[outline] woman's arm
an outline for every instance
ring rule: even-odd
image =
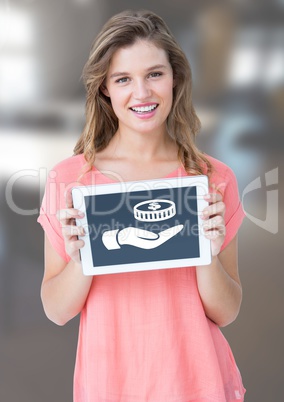
[[[80,217],[79,212],[71,207],[69,199],[67,209],[59,211],[58,218],[61,224],[65,247],[67,253],[72,259],[67,263],[54,249],[45,235],[45,270],[41,288],[41,296],[44,309],[46,314],[49,319],[59,325],[63,325],[78,314],[82,310],[89,292],[92,281],[92,277],[84,276],[82,270],[80,259],[79,250],[84,244],[83,240],[78,240],[78,235],[83,235],[83,230],[75,225],[75,218]]]
[[[242,298],[242,290],[237,267],[237,235],[222,252],[218,256],[212,257],[212,262],[210,265],[197,267],[197,279],[199,291],[202,300],[206,315],[219,326],[223,327],[229,324],[235,320],[239,312]]]
[[[220,194],[211,194],[210,197],[211,204],[205,209],[208,213],[204,215],[205,219],[205,234],[211,241],[212,257],[212,261],[210,265],[196,267],[198,288],[204,307],[206,315],[219,326],[226,326],[236,319],[240,308],[242,297],[242,291],[241,284],[238,272],[238,247],[237,234],[235,237],[221,253],[220,250],[225,238],[225,228],[224,217],[225,207]]]

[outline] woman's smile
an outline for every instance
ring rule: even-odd
[[[146,104],[137,105],[130,107],[130,110],[134,112],[138,118],[147,119],[153,117],[159,105],[156,103],[144,103]]]

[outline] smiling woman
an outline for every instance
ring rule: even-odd
[[[45,231],[45,270],[41,291],[41,295],[46,315],[61,326],[80,313],[80,327],[74,381],[74,402],[120,402],[242,402],[245,391],[240,375],[230,349],[219,328],[232,322],[238,316],[242,295],[237,256],[237,232],[244,216],[238,195],[237,183],[233,172],[224,164],[198,150],[194,141],[201,125],[192,104],[191,89],[191,71],[187,59],[163,20],[152,12],[144,11],[138,12],[126,11],[111,18],[105,25],[93,44],[89,59],[83,72],[87,93],[85,128],[75,148],[75,155],[57,164],[48,178],[39,220]],[[211,192],[205,196],[205,208],[202,213],[204,236],[210,240],[212,262],[208,265],[193,266],[122,273],[83,276],[80,251],[84,246],[84,229],[76,225],[76,219],[82,218],[82,212],[73,207],[69,190],[76,185],[109,184],[117,180],[122,187],[127,181],[154,180],[201,174],[209,176]],[[119,242],[127,247],[137,243],[145,247],[142,238],[146,230],[133,234],[133,226],[121,230],[123,238],[111,231],[111,243],[104,233],[103,240],[106,249],[119,249]],[[181,230],[183,225],[176,225],[170,231],[172,236]],[[151,209],[157,208],[159,199],[151,199]],[[171,254],[170,240],[167,236],[168,250]],[[96,248],[93,259],[101,255]],[[140,220],[146,219],[139,211]],[[146,221],[151,216],[147,211]]]
[[[149,85],[152,84],[153,90],[158,85],[165,90],[161,84],[172,80],[170,84],[170,94],[167,95],[169,111],[163,124],[167,132],[166,138],[174,140],[175,146],[179,157],[174,156],[175,161],[173,165],[181,162],[188,172],[202,174],[201,164],[205,163],[210,173],[211,164],[208,159],[196,148],[194,140],[200,128],[200,123],[192,103],[192,82],[191,69],[184,53],[163,20],[159,16],[147,11],[135,14],[131,11],[127,11],[114,16],[106,23],[94,42],[91,50],[89,59],[84,68],[83,76],[87,92],[86,113],[86,124],[83,132],[75,148],[75,155],[83,152],[91,170],[96,158],[96,166],[100,166],[97,153],[106,148],[118,130],[119,119],[114,111],[113,102],[116,98],[112,99],[106,88],[107,84],[115,88],[115,84],[127,88],[131,86],[134,97],[128,107],[144,107],[153,104],[153,99],[149,99]],[[148,57],[147,63],[140,65],[147,53]],[[139,50],[143,48],[143,59]],[[172,156],[168,155],[168,159],[172,159]],[[131,78],[130,73],[136,76]],[[153,105],[157,104],[156,98]]]

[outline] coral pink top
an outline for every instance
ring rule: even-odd
[[[78,344],[74,378],[74,402],[242,402],[245,392],[240,374],[229,346],[218,326],[206,317],[198,291],[195,267],[186,267],[95,276],[87,299],[81,314]],[[78,178],[85,163],[83,155],[71,157],[57,165],[49,174],[39,219],[53,247],[66,262],[70,259],[66,254],[59,224],[56,218],[56,210],[65,207],[64,191],[78,184]],[[222,190],[226,207],[225,219],[226,223],[226,237],[222,248],[224,249],[236,234],[244,216],[238,193],[237,183],[234,174],[227,166],[213,158],[208,157],[214,168],[210,181]],[[114,181],[95,168],[83,177],[80,184],[106,184]],[[175,177],[188,175],[183,168],[179,168],[166,177]]]

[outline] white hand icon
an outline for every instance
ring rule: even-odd
[[[102,239],[103,243],[108,250],[119,249],[123,245],[131,245],[139,248],[146,249],[152,249],[158,247],[162,244],[169,240],[183,229],[184,225],[181,224],[167,229],[157,234],[149,231],[137,228],[131,227],[126,228],[121,230],[122,231],[117,230],[107,231],[103,233]]]

